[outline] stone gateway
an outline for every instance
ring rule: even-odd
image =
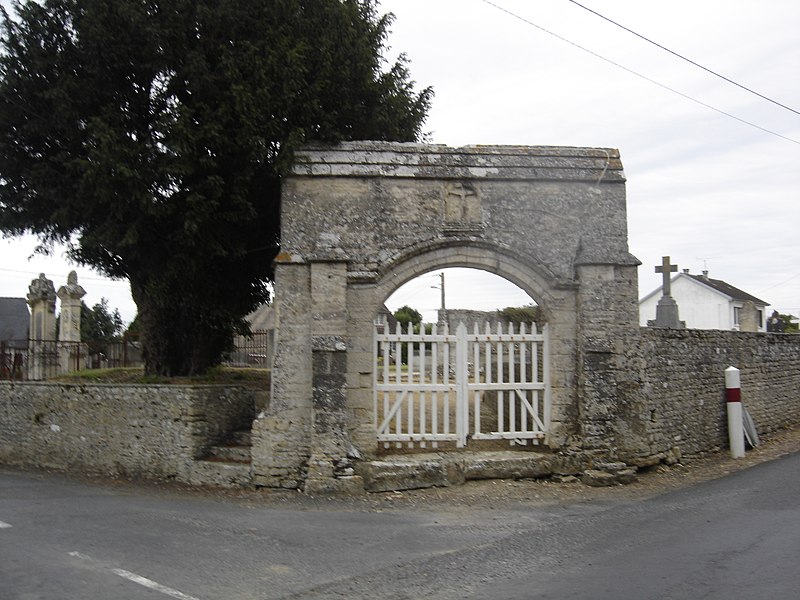
[[[728,446],[724,372],[733,365],[741,371],[742,398],[761,435],[800,424],[800,335],[776,332],[722,331],[638,326],[637,261],[627,250],[625,177],[617,150],[611,149],[477,146],[454,149],[443,146],[364,142],[304,148],[282,191],[282,251],[276,260],[276,337],[270,402],[263,391],[212,386],[126,386],[0,381],[0,463],[170,479],[196,484],[265,486],[302,489],[308,492],[393,490],[462,483],[477,478],[569,477],[581,474],[586,484],[601,485],[630,481],[637,468],[675,462]],[[423,334],[392,331],[386,326],[384,302],[402,283],[433,270],[454,266],[482,269],[503,276],[527,292],[539,305],[535,324],[511,328],[498,323],[483,329],[454,324]],[[30,287],[32,345],[55,343],[54,286],[43,275]],[[83,291],[73,276],[58,296],[79,296]],[[33,364],[42,378],[47,364]]]
[[[638,329],[637,268],[639,261],[628,252],[624,172],[617,149],[480,146],[459,148],[413,144],[355,142],[334,146],[308,147],[300,153],[292,176],[285,180],[282,201],[282,250],[276,262],[276,307],[278,324],[271,407],[254,424],[253,468],[256,485],[335,489],[337,466],[355,458],[372,458],[378,450],[373,404],[374,321],[387,297],[406,281],[437,268],[457,266],[488,270],[518,285],[539,303],[549,328],[550,408],[545,444],[553,449],[606,447],[613,412],[604,400],[612,392],[613,366],[605,359],[626,332]]]

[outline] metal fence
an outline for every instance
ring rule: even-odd
[[[93,343],[31,340],[13,340],[0,342],[0,380],[42,380],[78,370],[123,367],[136,367],[142,365],[140,342],[134,339],[124,339],[103,344]]]
[[[233,350],[224,357],[223,364],[227,366],[257,368],[267,369],[271,368],[274,344],[274,330],[257,330],[246,336],[236,336],[233,341]]]
[[[105,343],[99,343],[23,340],[12,340],[0,341],[0,380],[27,381],[43,380],[79,370],[94,369],[139,367],[143,366],[141,343],[136,336],[126,336],[121,340]],[[223,364],[230,367],[270,368],[272,362],[273,330],[259,330],[248,336],[237,336],[233,341],[233,349],[223,358]]]

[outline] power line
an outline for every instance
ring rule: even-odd
[[[111,285],[128,285],[128,279],[112,279],[108,277],[85,275],[80,276],[81,281],[87,280],[100,282]],[[11,273],[15,274],[14,277],[35,277],[42,271],[27,271],[3,268],[0,268],[0,273]]]
[[[799,141],[763,127],[720,109],[659,82],[595,52],[543,27],[489,0],[481,0],[485,3],[533,27],[601,60],[640,78],[699,105],[761,131],[780,138],[795,144],[800,145]]]
[[[795,273],[797,274],[793,275],[787,279],[778,283],[762,289],[757,292],[757,293],[761,293],[763,292],[785,284],[793,280],[798,277],[800,277],[800,273]]]
[[[566,0],[577,6],[628,32],[641,39],[698,68],[750,93],[755,95],[769,102],[796,114],[800,116],[800,111],[796,110],[758,92],[735,81],[700,64],[658,43],[617,22],[574,0]]]

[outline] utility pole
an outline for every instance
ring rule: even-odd
[[[440,308],[438,312],[438,319],[437,321],[439,325],[443,325],[447,321],[446,316],[446,308],[445,285],[445,276],[444,272],[438,273],[440,280],[440,284],[437,286],[432,284],[431,288],[436,289],[440,289],[441,297],[441,304]]]

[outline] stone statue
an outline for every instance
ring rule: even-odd
[[[767,322],[767,332],[780,333],[786,332],[785,331],[786,324],[777,311],[773,311],[772,315],[770,317]]]
[[[46,278],[45,274],[41,273],[38,278],[33,280],[29,286],[29,291],[27,296],[27,300],[29,305],[37,301],[42,301],[55,303],[56,294],[53,282]]]

